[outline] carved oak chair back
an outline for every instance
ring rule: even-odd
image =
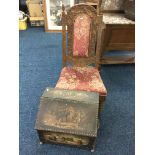
[[[91,64],[95,64],[95,65],[98,69],[100,59],[100,55],[101,37],[101,27],[102,17],[97,15],[97,10],[93,7],[89,5],[83,4],[79,4],[74,6],[67,11],[65,11],[64,5],[62,8],[62,44],[63,50],[62,48],[63,56],[63,65],[64,67],[68,63],[74,66],[86,66]]]

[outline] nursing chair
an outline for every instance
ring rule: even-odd
[[[83,4],[79,4],[72,7],[66,11],[63,5],[62,8],[62,59],[63,67],[61,71],[59,79],[56,85],[56,88],[61,89],[78,90],[94,92],[98,92],[100,96],[99,110],[101,110],[103,106],[103,102],[107,95],[107,91],[105,86],[101,78],[98,68],[99,67],[100,55],[101,38],[102,26],[101,28],[102,17],[97,15],[97,12],[95,8],[89,5]]]

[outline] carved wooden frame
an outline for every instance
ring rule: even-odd
[[[74,66],[86,66],[93,63],[95,64],[97,68],[99,67],[100,55],[101,51],[100,50],[101,44],[102,24],[102,16],[100,16],[97,14],[97,10],[93,7],[89,5],[83,4],[78,4],[69,9],[66,14],[66,12],[64,7],[63,5],[62,12],[62,44],[63,62],[62,62],[65,67],[67,62],[68,62]],[[91,20],[90,39],[89,44],[88,57],[81,57],[73,56],[73,46],[74,26],[74,21],[77,16],[81,14],[86,14]],[[68,39],[68,44],[66,44],[67,42]]]

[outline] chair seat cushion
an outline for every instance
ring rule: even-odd
[[[98,70],[96,68],[92,67],[64,67],[61,72],[60,77],[56,85],[56,88],[62,89],[77,90],[90,91],[95,92],[99,92],[100,94],[100,96],[105,96],[107,95],[107,91],[103,83]]]

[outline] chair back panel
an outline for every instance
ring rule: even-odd
[[[73,65],[79,66],[84,65],[88,65],[94,63],[96,63],[96,52],[97,34],[97,30],[98,30],[101,23],[102,19],[101,17],[97,16],[97,12],[95,8],[89,5],[83,4],[79,4],[70,8],[69,10],[65,11],[64,7],[63,5],[62,12],[62,32],[63,38],[62,42],[63,46],[63,66],[67,66],[65,65],[67,61]]]
[[[91,20],[89,16],[84,14],[81,14],[77,16],[74,23],[74,34],[73,51],[73,56],[88,57],[89,45],[90,30]]]

